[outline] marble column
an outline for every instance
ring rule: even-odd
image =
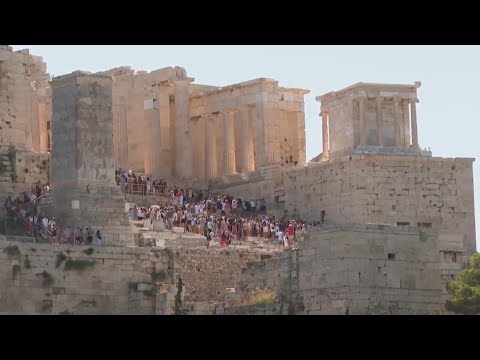
[[[119,150],[119,164],[122,169],[128,169],[128,141],[127,120],[127,116],[126,101],[125,97],[121,96],[118,100],[118,126],[119,134],[118,132]]]
[[[151,155],[152,157],[150,131],[151,133],[150,124],[150,117],[153,107],[153,103],[152,99],[144,100],[144,152],[143,150],[144,158],[144,170],[143,172],[147,174],[151,174]]]
[[[328,132],[328,112],[325,108],[321,110],[322,124],[322,131],[323,149],[323,153],[322,158],[326,159],[329,157]]]
[[[205,118],[205,162],[206,170],[205,168],[206,179],[211,179],[217,177],[217,161],[216,138],[216,128],[214,125],[214,120],[212,115],[208,114]]]
[[[146,173],[155,176],[159,176],[161,172],[161,140],[160,117],[158,99],[158,93],[151,95],[151,98],[145,101],[145,133],[146,147],[145,151],[146,159]]]
[[[353,148],[356,144],[355,143],[355,128],[356,122],[354,117],[353,100],[354,99],[348,98],[347,101],[347,106],[348,116],[350,124],[351,137],[352,145]]]
[[[32,125],[31,129],[32,133],[32,147],[34,152],[40,152],[40,142],[39,109],[39,99],[38,94],[36,88],[31,88],[31,117]]]
[[[192,170],[192,153],[190,127],[190,117],[189,80],[180,80],[174,82],[175,88],[175,112],[176,116],[175,123],[175,150],[176,154],[175,161],[175,175],[184,178],[191,178]]]
[[[412,145],[413,147],[417,148],[419,147],[418,138],[417,124],[416,103],[420,102],[417,100],[419,99],[410,99],[411,120]]]
[[[383,101],[383,97],[377,97],[376,99],[377,113],[377,144],[380,146],[384,146],[384,130],[383,113],[382,109]]]
[[[47,87],[37,87],[38,110],[39,124],[39,132],[40,136],[39,141],[40,152],[44,153],[48,152],[48,134],[49,130],[46,123],[51,121],[51,116],[49,117],[47,110],[47,97],[46,99]]]
[[[359,97],[359,116],[360,136],[360,145],[365,146],[366,144],[366,130],[365,111],[365,107],[366,97]]]
[[[242,130],[241,134],[242,142],[242,164],[241,168],[243,173],[251,171],[251,167],[250,146],[251,141],[249,111],[249,107],[245,106],[240,110],[240,125]]]
[[[256,138],[257,134],[256,135],[257,117],[257,110],[255,105],[252,106],[248,108],[249,112],[249,131],[250,135],[249,140],[249,147],[250,167],[250,171],[252,171],[256,170],[256,165],[257,161],[255,151],[256,142]]]
[[[394,124],[393,122],[394,130],[394,145],[397,146],[402,146],[402,144],[400,132],[400,119],[398,118],[399,112],[400,114],[399,107],[399,98],[394,98],[393,101],[393,114]]]
[[[236,169],[235,148],[234,126],[235,110],[228,110],[224,116],[224,140],[225,144],[224,159],[224,174],[227,175],[234,174]]]
[[[410,147],[411,144],[410,139],[410,128],[409,107],[409,101],[408,99],[404,99],[402,100],[403,112],[403,118],[404,138],[404,146],[409,147]]]
[[[278,137],[280,126],[280,112],[278,102],[274,100],[274,95],[267,92],[263,92],[258,94],[257,93],[256,105],[257,111],[256,152],[256,165],[257,171],[260,167],[275,164],[280,162],[280,144],[278,141]]]

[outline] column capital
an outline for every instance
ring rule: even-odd
[[[379,103],[383,102],[384,101],[384,97],[376,97],[376,102]]]
[[[321,109],[320,116],[324,116],[322,115],[324,114],[328,115],[329,111],[329,108],[324,106],[322,106]]]
[[[174,83],[168,80],[164,80],[166,81],[154,82],[152,82],[151,85],[151,87],[155,89],[164,88],[172,88],[174,85]]]
[[[173,80],[172,83],[175,85],[181,85],[188,84],[194,81],[194,78],[190,78],[188,77],[186,78]]]
[[[357,98],[359,101],[363,101],[367,100],[367,96],[365,95],[361,95],[357,96]]]
[[[401,100],[402,99],[398,96],[394,96],[396,97],[393,97],[393,101],[396,103],[400,102]]]
[[[417,103],[419,103],[419,99],[417,98],[411,98],[407,100],[412,104]]]

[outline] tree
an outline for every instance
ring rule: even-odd
[[[480,314],[480,253],[476,252],[470,259],[470,267],[460,272],[456,280],[447,284],[447,289],[450,294],[452,294],[451,298],[446,301],[446,309],[453,312],[461,314],[470,315]]]

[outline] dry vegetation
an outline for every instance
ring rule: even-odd
[[[252,292],[244,295],[235,303],[235,307],[251,306],[255,305],[259,305],[274,304],[276,301],[276,295],[273,291],[269,290],[260,290],[258,291]]]

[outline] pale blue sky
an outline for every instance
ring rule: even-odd
[[[29,48],[32,54],[43,56],[48,65],[49,73],[56,76],[79,70],[98,71],[128,65],[137,70],[152,70],[169,66],[181,66],[186,68],[188,75],[195,78],[197,83],[222,86],[262,77],[278,79],[281,86],[311,89],[305,100],[307,144],[307,160],[321,152],[321,120],[318,115],[319,107],[314,97],[330,91],[341,89],[357,82],[400,83],[412,83],[417,80],[422,81],[422,87],[417,91],[420,102],[417,106],[419,139],[420,147],[430,147],[434,156],[453,157],[473,157],[478,159],[474,164],[474,171],[477,235],[477,248],[480,248],[480,52],[480,46],[293,46],[199,46],[80,46],[76,45],[64,46],[14,45],[15,50]]]

